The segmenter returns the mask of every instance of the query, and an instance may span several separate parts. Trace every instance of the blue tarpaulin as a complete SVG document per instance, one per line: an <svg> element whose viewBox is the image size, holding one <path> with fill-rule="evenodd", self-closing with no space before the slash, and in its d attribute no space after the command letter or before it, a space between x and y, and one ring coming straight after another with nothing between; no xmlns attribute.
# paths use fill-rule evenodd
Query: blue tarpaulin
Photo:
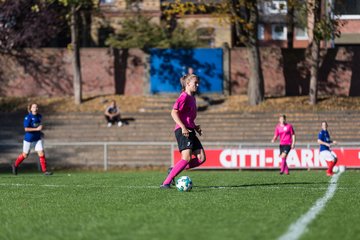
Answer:
<svg viewBox="0 0 360 240"><path fill-rule="evenodd" d="M163 93L173 93L180 92L181 88L180 81L179 82L180 77L187 73L190 66L193 69L195 74L200 77L200 82L199 93L223 93L223 52L221 48L216 49L151 49L150 66L151 64L150 73L150 90L152 94Z"/></svg>

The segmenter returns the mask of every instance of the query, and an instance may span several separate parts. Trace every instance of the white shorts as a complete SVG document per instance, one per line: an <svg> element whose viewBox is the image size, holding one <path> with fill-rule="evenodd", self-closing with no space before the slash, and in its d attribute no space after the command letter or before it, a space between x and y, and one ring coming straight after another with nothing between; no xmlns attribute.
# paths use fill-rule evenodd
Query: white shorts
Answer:
<svg viewBox="0 0 360 240"><path fill-rule="evenodd" d="M38 152L41 151L43 151L43 142L40 138L40 140L33 142L28 142L24 140L23 143L23 152L27 154L29 154L31 149L32 148L36 149L34 150Z"/></svg>
<svg viewBox="0 0 360 240"><path fill-rule="evenodd" d="M325 151L321 151L320 154L320 160L323 161L335 161L333 160L337 159L337 154L336 156L335 152L327 150L323 150Z"/></svg>

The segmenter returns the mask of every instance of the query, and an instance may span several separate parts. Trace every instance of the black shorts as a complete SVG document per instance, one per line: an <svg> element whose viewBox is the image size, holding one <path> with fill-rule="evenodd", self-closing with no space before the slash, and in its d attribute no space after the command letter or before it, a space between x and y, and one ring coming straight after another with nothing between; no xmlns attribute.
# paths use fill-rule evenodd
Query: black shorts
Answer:
<svg viewBox="0 0 360 240"><path fill-rule="evenodd" d="M186 149L190 149L194 151L196 150L203 149L203 147L200 141L196 135L196 133L194 129L188 129L192 132L189 132L189 136L188 138L182 135L182 130L181 128L177 128L179 129L175 130L175 135L178 145L179 150L180 152Z"/></svg>
<svg viewBox="0 0 360 240"><path fill-rule="evenodd" d="M286 153L284 154L288 155L291 149L291 145L280 145L279 147L280 151L280 156L282 153Z"/></svg>

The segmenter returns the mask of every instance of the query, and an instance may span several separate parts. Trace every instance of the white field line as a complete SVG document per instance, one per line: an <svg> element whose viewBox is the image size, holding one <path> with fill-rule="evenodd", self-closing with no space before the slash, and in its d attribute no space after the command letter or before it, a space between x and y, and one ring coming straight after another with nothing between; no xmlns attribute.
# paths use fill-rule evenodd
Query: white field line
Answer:
<svg viewBox="0 0 360 240"><path fill-rule="evenodd" d="M138 188L142 189L149 188L159 188L160 184L159 186L116 186L107 186L87 185L71 185L51 184L27 184L9 183L0 183L0 186L17 187L39 187L58 188L69 188L73 187L78 188Z"/></svg>
<svg viewBox="0 0 360 240"><path fill-rule="evenodd" d="M136 189L154 189L159 188L160 184L159 186L136 186L126 185L128 186L122 185L111 186L89 185L73 185L51 184L36 184L14 183L0 183L0 186L9 187L34 187L57 188L109 188L113 188ZM194 188L217 190L236 189L240 189L244 190L249 189L255 189L253 188L260 189L294 189L321 190L328 189L325 187L317 187L295 186L259 186L255 185L251 186L241 186L241 185L237 187L231 186L208 186L210 187L202 186L194 186ZM346 188L341 188L344 189L348 189Z"/></svg>
<svg viewBox="0 0 360 240"><path fill-rule="evenodd" d="M333 197L337 188L337 182L341 174L341 172L339 172L339 173L332 176L329 186L325 194L322 198L319 198L311 208L295 222L291 224L286 233L279 237L279 240L296 240L300 238L302 234L306 231L307 227L316 217L326 205L329 200Z"/></svg>

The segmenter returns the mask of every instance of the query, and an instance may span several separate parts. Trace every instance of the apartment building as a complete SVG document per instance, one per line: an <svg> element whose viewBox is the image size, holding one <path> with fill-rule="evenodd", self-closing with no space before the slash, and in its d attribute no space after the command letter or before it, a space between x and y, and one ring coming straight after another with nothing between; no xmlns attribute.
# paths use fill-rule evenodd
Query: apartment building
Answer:
<svg viewBox="0 0 360 240"><path fill-rule="evenodd" d="M340 38L335 39L335 45L359 45L360 43L360 0L334 0L335 9L340 19L347 23L343 26L341 30L342 33Z"/></svg>
<svg viewBox="0 0 360 240"><path fill-rule="evenodd" d="M259 19L258 30L258 37L260 46L276 46L285 48L288 47L289 34L288 32L292 32L292 43L294 48L303 48L308 46L309 38L308 27L298 23L296 18L294 18L294 25L290 31L288 21L288 0L258 0ZM100 7L103 18L94 18L92 25L92 39L98 45L102 45L109 33L121 27L121 21L139 12L146 16L150 16L153 22L160 23L163 10L168 3L174 2L174 0L100 0ZM236 45L236 38L233 26L229 23L210 13L199 13L193 14L187 14L178 18L177 21L181 23L186 27L192 27L196 26L196 30L203 47L221 47L225 42L231 47ZM340 38L335 38L327 43L328 46L343 45L351 45L360 43L360 0L323 0L326 6L333 5L336 11L332 12L330 7L323 7L324 14L334 17L338 17L347 23L341 29L342 34ZM303 0L305 5L307 0ZM196 4L197 1L191 1Z"/></svg>

